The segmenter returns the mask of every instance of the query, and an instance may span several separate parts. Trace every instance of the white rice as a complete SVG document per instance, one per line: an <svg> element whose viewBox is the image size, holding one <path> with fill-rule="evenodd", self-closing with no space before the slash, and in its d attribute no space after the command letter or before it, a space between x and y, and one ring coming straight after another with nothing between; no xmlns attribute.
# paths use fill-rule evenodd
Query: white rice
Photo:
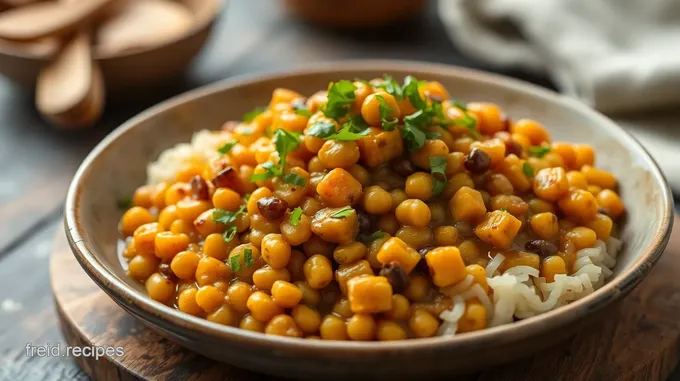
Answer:
<svg viewBox="0 0 680 381"><path fill-rule="evenodd" d="M194 162L199 162L206 163L218 157L217 149L230 140L230 133L219 130L215 131L203 130L194 134L190 143L181 143L162 152L158 159L147 166L147 184L155 184L164 181L169 181L174 180L177 172L183 167L189 163Z"/></svg>
<svg viewBox="0 0 680 381"><path fill-rule="evenodd" d="M450 296L455 292L453 309L442 312L440 317L443 321L439 331L440 334L455 335L460 317L461 299L464 311L464 301L476 297L487 310L487 326L492 327L513 322L515 318L522 319L540 314L586 296L602 286L612 274L612 269L616 263L616 256L623 242L611 236L606 243L599 239L594 247L577 251L573 275L556 274L553 282L548 283L545 278L539 276L538 269L526 266L518 266L507 269L503 274L498 275L498 269L505 259L501 254L494 257L487 265L487 280L492 296L492 301L478 283L467 287L462 287L469 283L467 278L455 286L447 288L446 293Z"/></svg>

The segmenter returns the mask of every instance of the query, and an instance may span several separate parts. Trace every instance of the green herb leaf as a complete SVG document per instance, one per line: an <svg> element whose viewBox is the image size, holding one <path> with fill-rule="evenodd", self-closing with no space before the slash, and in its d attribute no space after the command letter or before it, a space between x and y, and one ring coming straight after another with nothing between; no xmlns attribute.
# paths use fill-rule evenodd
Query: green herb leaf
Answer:
<svg viewBox="0 0 680 381"><path fill-rule="evenodd" d="M256 117L264 112L268 108L264 107L257 107L243 115L243 121L247 122L248 123L252 122Z"/></svg>
<svg viewBox="0 0 680 381"><path fill-rule="evenodd" d="M332 135L336 132L334 123L329 122L325 121L319 121L312 124L307 130L306 135L313 136L325 139Z"/></svg>
<svg viewBox="0 0 680 381"><path fill-rule="evenodd" d="M230 150L239 142L228 142L221 146L222 147L218 148L218 152L221 154L226 154L230 152Z"/></svg>
<svg viewBox="0 0 680 381"><path fill-rule="evenodd" d="M312 116L313 114L309 109L305 108L296 108L294 112L295 112L295 114L304 116L308 118Z"/></svg>
<svg viewBox="0 0 680 381"><path fill-rule="evenodd" d="M446 166L447 168L447 158L444 156L432 156L429 158L431 173L432 173L433 183L432 191L434 196L441 194L445 189L447 185Z"/></svg>
<svg viewBox="0 0 680 381"><path fill-rule="evenodd" d="M300 221L303 214L303 210L299 207L297 207L291 212L289 221L292 226L296 226Z"/></svg>
<svg viewBox="0 0 680 381"><path fill-rule="evenodd" d="M254 265L254 261L252 249L248 248L245 248L244 251L244 263L246 267L251 267Z"/></svg>
<svg viewBox="0 0 680 381"><path fill-rule="evenodd" d="M352 114L354 115L350 115L349 120L346 124L350 124L352 132L357 132L365 129L369 127L368 125L360 114Z"/></svg>
<svg viewBox="0 0 680 381"><path fill-rule="evenodd" d="M251 195L252 194L248 193L244 195L244 199L246 203L250 200Z"/></svg>
<svg viewBox="0 0 680 381"><path fill-rule="evenodd" d="M129 209L132 205L132 197L130 196L126 196L119 198L117 202L117 205L119 209L124 210Z"/></svg>
<svg viewBox="0 0 680 381"><path fill-rule="evenodd" d="M377 95L376 98L379 103L379 114L381 118L381 124L383 129L389 131L393 130L396 126L398 122L397 118L392 116L392 109L387 103L383 96Z"/></svg>
<svg viewBox="0 0 680 381"><path fill-rule="evenodd" d="M234 225L230 226L229 226L225 232L223 234L223 240L226 242L231 242L232 240L235 236L237 232L237 227Z"/></svg>
<svg viewBox="0 0 680 381"><path fill-rule="evenodd" d="M405 117L404 120L404 127L402 130L402 137L406 144L408 150L412 152L422 148L427 138L426 134L420 127L429 124L429 119L426 113L422 110L419 110L414 113Z"/></svg>
<svg viewBox="0 0 680 381"><path fill-rule="evenodd" d="M230 257L229 258L229 259L231 270L234 273L240 272L241 270L240 255L237 254Z"/></svg>
<svg viewBox="0 0 680 381"><path fill-rule="evenodd" d="M283 176L283 181L289 184L299 186L304 186L306 182L306 179L294 173L288 173Z"/></svg>
<svg viewBox="0 0 680 381"><path fill-rule="evenodd" d="M334 119L338 119L345 116L348 113L351 106L355 100L355 96L354 92L356 88L353 83L347 80L342 80L329 84L328 97L327 95L328 100L322 112L328 117Z"/></svg>
<svg viewBox="0 0 680 381"><path fill-rule="evenodd" d="M404 98L403 90L399 83L394 80L392 76L385 74L383 77L383 82L374 86L374 87L383 89L386 92L390 94L396 98L400 100Z"/></svg>
<svg viewBox="0 0 680 381"><path fill-rule="evenodd" d="M330 215L331 219L332 218L342 219L347 217L354 213L354 209L351 207L347 206L335 212Z"/></svg>
<svg viewBox="0 0 680 381"><path fill-rule="evenodd" d="M356 239L357 240L363 243L368 244L369 244L377 239L383 238L386 235L381 231L377 231L371 234L359 234Z"/></svg>
<svg viewBox="0 0 680 381"><path fill-rule="evenodd" d="M403 97L409 99L410 102L416 109L421 110L426 109L427 105L425 101L421 96L418 90L419 81L415 77L411 76L407 76L404 80L403 93Z"/></svg>
<svg viewBox="0 0 680 381"><path fill-rule="evenodd" d="M328 140L349 141L353 141L358 140L366 136L371 132L369 128L356 132L352 131L353 127L351 123L345 123L342 129L327 138Z"/></svg>
<svg viewBox="0 0 680 381"><path fill-rule="evenodd" d="M265 181L274 177L278 176L278 168L276 168L272 162L266 162L260 165L266 171L262 173L257 173L250 176L249 181L254 182L261 181Z"/></svg>
<svg viewBox="0 0 680 381"><path fill-rule="evenodd" d="M503 208L500 208L500 211L505 212L507 212L507 209Z"/></svg>
<svg viewBox="0 0 680 381"><path fill-rule="evenodd" d="M530 154L538 158L541 158L551 151L550 147L544 146L531 146L529 149Z"/></svg>
<svg viewBox="0 0 680 381"><path fill-rule="evenodd" d="M531 178L534 177L534 170L529 163L525 162L522 167L523 172L526 176Z"/></svg>
<svg viewBox="0 0 680 381"><path fill-rule="evenodd" d="M213 221L217 223L224 224L229 224L233 223L240 214L244 213L245 209L246 209L246 205L242 205L236 212L229 211L221 209L214 209L212 215Z"/></svg>
<svg viewBox="0 0 680 381"><path fill-rule="evenodd" d="M295 151L301 143L300 137L298 133L289 132L283 129L278 129L274 134L273 141L280 158L277 176L282 174L287 162L287 157L289 153Z"/></svg>
<svg viewBox="0 0 680 381"><path fill-rule="evenodd" d="M455 101L452 101L453 106L461 110L463 114L463 118L454 124L462 126L468 129L473 138L478 139L480 138L480 135L476 128L476 123L477 125L476 119L472 118L468 113L467 107L460 103Z"/></svg>

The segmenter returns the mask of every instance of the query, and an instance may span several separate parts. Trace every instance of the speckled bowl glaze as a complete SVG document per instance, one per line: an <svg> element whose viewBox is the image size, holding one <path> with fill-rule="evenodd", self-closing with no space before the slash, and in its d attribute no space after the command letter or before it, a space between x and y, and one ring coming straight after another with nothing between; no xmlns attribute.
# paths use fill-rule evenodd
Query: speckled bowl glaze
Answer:
<svg viewBox="0 0 680 381"><path fill-rule="evenodd" d="M528 355L568 337L602 314L610 306L630 292L645 276L664 250L672 226L672 198L665 179L654 161L634 139L610 120L576 101L544 89L512 79L461 68L431 64L387 61L356 61L325 64L276 75L231 79L178 96L148 110L121 126L98 145L79 168L68 193L65 211L66 230L73 252L85 271L105 292L127 311L167 337L190 349L217 360L264 373L306 378L394 378L413 379L417 377L454 374L473 371ZM620 235L625 242L612 279L602 288L581 300L541 315L511 324L453 337L441 337L393 342L339 342L295 339L263 335L217 324L182 313L148 298L142 286L126 276L116 254L117 226L121 213L115 202L145 182L145 166L164 150L179 142L188 141L193 133L201 129L218 129L225 121L239 119L244 112L267 103L274 87L287 87L308 95L338 79L381 77L385 72L399 78L409 74L424 79L440 81L455 98L465 101L483 100L498 103L512 118L531 117L546 125L555 139L593 144L596 149L598 166L611 170L619 178L621 194L629 214Z"/></svg>

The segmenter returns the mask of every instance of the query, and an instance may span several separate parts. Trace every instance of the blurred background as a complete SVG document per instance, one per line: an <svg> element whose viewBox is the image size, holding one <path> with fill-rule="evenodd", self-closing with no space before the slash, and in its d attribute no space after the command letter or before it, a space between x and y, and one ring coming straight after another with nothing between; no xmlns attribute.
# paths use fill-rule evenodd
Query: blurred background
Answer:
<svg viewBox="0 0 680 381"><path fill-rule="evenodd" d="M426 61L468 67L505 74L574 96L608 114L639 138L663 168L675 192L680 191L680 166L675 153L680 147L680 66L680 56L671 50L680 39L680 6L677 1L575 1L487 0L184 0L175 9L153 8L166 0L133 0L119 4L110 0L72 0L79 4L60 14L49 7L64 1L33 4L30 0L0 0L0 29L0 125L0 368L0 378L29 379L48 369L60 379L87 379L68 358L26 358L21 352L26 342L61 341L53 311L47 272L50 244L61 222L63 203L70 180L86 154L107 134L129 118L160 101L196 87L241 75L283 71L317 62L351 59L392 59ZM12 12L25 12L14 19L6 16ZM114 15L114 22L106 22L102 15ZM193 15L193 21L186 20L186 11Z"/></svg>

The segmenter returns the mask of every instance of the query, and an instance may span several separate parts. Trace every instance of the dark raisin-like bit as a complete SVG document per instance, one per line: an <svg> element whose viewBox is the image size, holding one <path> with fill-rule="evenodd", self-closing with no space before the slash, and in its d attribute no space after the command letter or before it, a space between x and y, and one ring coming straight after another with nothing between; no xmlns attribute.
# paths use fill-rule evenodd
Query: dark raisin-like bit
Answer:
<svg viewBox="0 0 680 381"><path fill-rule="evenodd" d="M274 221L280 219L284 215L288 208L288 204L286 201L274 196L266 197L260 198L257 202L258 209L261 215L266 219L270 221Z"/></svg>
<svg viewBox="0 0 680 381"><path fill-rule="evenodd" d="M522 156L523 148L519 143L511 139L509 139L505 141L505 149L506 147L505 155L507 156L511 154L515 154L518 158Z"/></svg>
<svg viewBox="0 0 680 381"><path fill-rule="evenodd" d="M409 279L407 275L402 268L397 262L392 262L382 266L382 268L379 273L379 275L384 277L388 280L392 287L394 293L400 294L404 292L408 284Z"/></svg>
<svg viewBox="0 0 680 381"><path fill-rule="evenodd" d="M357 211L358 218L359 232L364 233L370 233L372 232L371 227L371 222L370 218L366 213L362 211Z"/></svg>
<svg viewBox="0 0 680 381"><path fill-rule="evenodd" d="M208 185L204 179L201 176L197 175L191 179L190 185L192 194L192 198L199 200L210 200L210 195Z"/></svg>
<svg viewBox="0 0 680 381"><path fill-rule="evenodd" d="M164 277L169 280L173 282L177 282L178 280L177 276L174 273L171 269L170 264L166 263L161 263L159 266L159 273Z"/></svg>
<svg viewBox="0 0 680 381"><path fill-rule="evenodd" d="M555 255L558 253L557 247L553 244L545 240L530 240L525 243L525 250L535 253L542 257L545 257Z"/></svg>
<svg viewBox="0 0 680 381"><path fill-rule="evenodd" d="M464 163L465 168L470 171L474 173L482 173L486 171L490 168L491 160L490 155L484 151L477 148L473 148L467 156Z"/></svg>
<svg viewBox="0 0 680 381"><path fill-rule="evenodd" d="M407 159L399 159L392 163L392 170L397 174L403 177L407 177L414 173L416 169L412 162Z"/></svg>

